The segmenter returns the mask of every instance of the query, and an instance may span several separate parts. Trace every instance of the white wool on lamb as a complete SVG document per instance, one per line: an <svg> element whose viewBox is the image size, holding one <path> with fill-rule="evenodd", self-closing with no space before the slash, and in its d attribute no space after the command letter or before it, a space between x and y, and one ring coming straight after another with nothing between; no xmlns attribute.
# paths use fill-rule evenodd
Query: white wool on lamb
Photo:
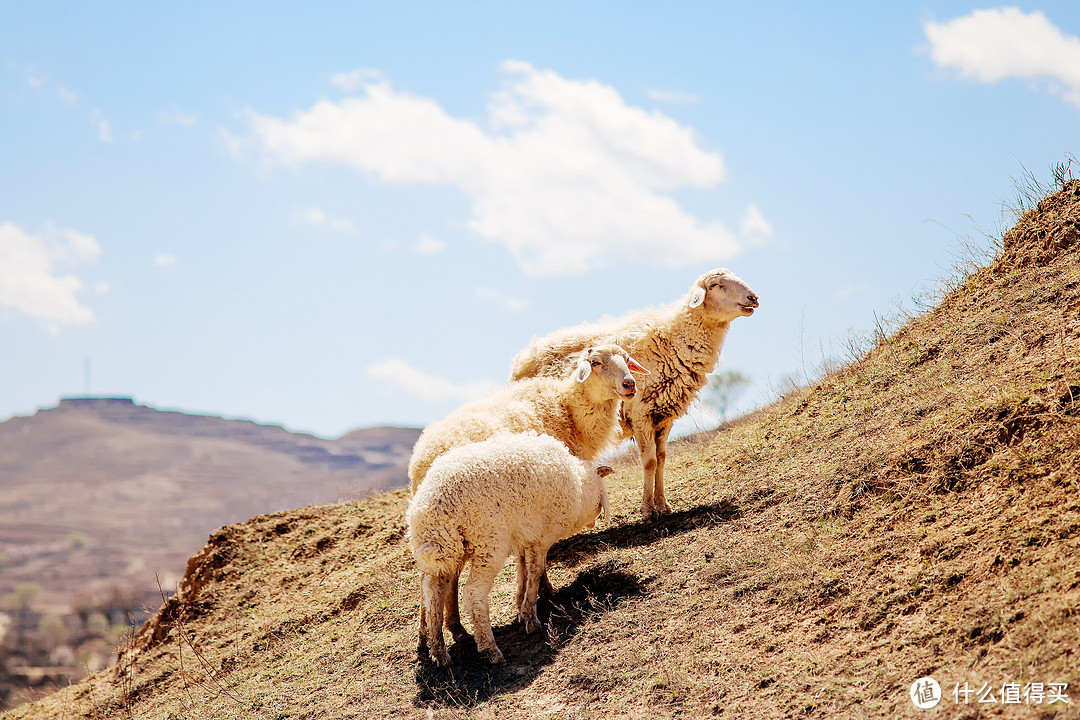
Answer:
<svg viewBox="0 0 1080 720"><path fill-rule="evenodd" d="M601 343L618 343L652 371L650 375L641 379L636 397L624 400L621 407L622 437L635 439L640 452L644 478L642 516L647 520L658 514L672 512L664 491L664 469L667 439L675 420L685 413L715 367L731 322L737 317L750 316L759 305L759 298L745 282L726 269L720 268L704 273L683 298L668 306L635 311L624 316L562 329L540 338L536 338L512 360L511 381L534 377L560 377L575 364L585 348Z"/></svg>
<svg viewBox="0 0 1080 720"><path fill-rule="evenodd" d="M555 542L593 525L601 511L608 518L608 499L602 478L611 468L590 469L583 461L573 456L564 444L547 435L503 433L479 442L458 447L435 459L407 509L408 542L421 573L421 640L436 663L444 667L450 664L443 636L443 619L458 578L466 562L470 563L469 576L463 587L463 605L471 621L477 646L494 664L505 659L495 642L491 627L488 596L495 578L511 555L519 556L519 582L515 605L528 633L540 628L536 604L540 579L545 570L547 552Z"/></svg>
<svg viewBox="0 0 1080 720"><path fill-rule="evenodd" d="M647 374L647 370L616 344L598 344L593 347L582 347L583 352L555 376L532 378L512 383L458 409L445 418L427 426L415 444L407 471L414 491L435 459L453 447L481 440L503 431L520 432L531 430L550 435L565 443L573 454L590 462L613 441L618 425L618 410L620 401L634 396L638 387L630 371Z"/></svg>

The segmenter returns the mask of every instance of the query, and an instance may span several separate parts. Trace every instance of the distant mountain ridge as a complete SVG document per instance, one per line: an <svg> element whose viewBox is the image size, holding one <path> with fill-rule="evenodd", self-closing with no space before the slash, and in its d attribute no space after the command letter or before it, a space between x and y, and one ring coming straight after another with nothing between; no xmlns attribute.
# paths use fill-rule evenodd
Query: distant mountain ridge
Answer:
<svg viewBox="0 0 1080 720"><path fill-rule="evenodd" d="M114 584L140 588L153 600L155 574L167 578L183 571L185 561L215 528L263 513L353 498L405 484L407 460L420 429L384 427L356 430L338 439L327 439L269 424L154 408L125 397L66 397L53 407L0 423L0 597L22 582L35 582L43 588L39 603L60 612L73 593L94 593Z"/></svg>
<svg viewBox="0 0 1080 720"><path fill-rule="evenodd" d="M343 470L352 469L367 470L399 465L403 442L409 442L408 453L419 432L411 428L378 427L355 430L336 440L322 438L308 433L291 431L279 425L213 415L161 409L135 403L131 397L62 397L58 407L40 410L37 414L87 409L105 421L120 423L132 423L161 434L205 438L229 437L235 440L292 456L304 463L326 465Z"/></svg>

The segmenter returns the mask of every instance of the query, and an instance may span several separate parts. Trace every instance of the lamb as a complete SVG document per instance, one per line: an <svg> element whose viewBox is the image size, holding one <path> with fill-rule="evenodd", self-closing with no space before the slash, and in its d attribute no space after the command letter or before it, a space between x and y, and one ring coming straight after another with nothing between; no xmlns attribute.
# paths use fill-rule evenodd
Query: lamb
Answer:
<svg viewBox="0 0 1080 720"><path fill-rule="evenodd" d="M429 425L417 440L410 459L408 471L414 493L435 458L456 446L485 439L502 430L517 432L532 430L550 435L565 443L573 454L587 461L593 461L600 452L611 443L618 424L619 400L633 398L638 388L630 371L645 374L649 372L622 348L613 344L577 348L585 351L557 377L531 378L510 384L480 399L464 405L445 418Z"/></svg>
<svg viewBox="0 0 1080 720"><path fill-rule="evenodd" d="M417 440L410 460L408 472L414 494L435 459L457 446L483 440L502 431L518 432L533 431L549 435L565 443L573 455L591 463L612 441L617 430L619 402L635 396L637 385L630 371L645 374L649 373L621 347L611 344L587 348L561 378L532 378L511 384L460 408L447 417L428 426ZM456 577L446 607L446 625L457 640L466 634L460 622ZM540 581L544 594L552 590L545 572Z"/></svg>
<svg viewBox="0 0 1080 720"><path fill-rule="evenodd" d="M455 448L433 461L407 510L408 542L421 574L421 607L422 637L434 662L444 668L452 663L444 644L442 619L465 562L472 562L463 593L463 604L471 619L478 649L495 664L505 661L491 630L488 596L495 578L511 554L518 555L519 582L515 603L518 618L530 634L541 628L536 609L539 580L545 569L548 549L556 542L594 524L601 512L609 519L608 499L602 477L612 470L604 466L593 472L559 440L533 432L525 434L501 433L483 441Z"/></svg>
<svg viewBox="0 0 1080 720"><path fill-rule="evenodd" d="M739 316L751 316L759 305L759 298L745 282L726 269L718 268L705 273L697 280L684 298L665 307L636 311L619 318L562 329L537 339L515 356L512 362L511 381L540 376L560 376L575 363L583 349L596 343L620 343L654 372L641 380L641 389L635 398L624 399L621 409L622 438L633 437L640 451L644 480L642 515L646 521L672 511L664 491L664 469L667 439L674 421L684 414L716 365L731 322Z"/></svg>

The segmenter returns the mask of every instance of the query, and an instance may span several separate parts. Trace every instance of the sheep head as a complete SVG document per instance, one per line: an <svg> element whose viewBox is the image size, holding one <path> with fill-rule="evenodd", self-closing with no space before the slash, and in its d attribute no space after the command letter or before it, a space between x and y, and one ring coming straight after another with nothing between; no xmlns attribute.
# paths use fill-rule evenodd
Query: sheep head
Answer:
<svg viewBox="0 0 1080 720"><path fill-rule="evenodd" d="M728 322L740 316L751 316L759 305L759 298L745 282L729 270L722 268L718 268L705 273L693 285L687 298L687 307L692 308L702 307L707 311L717 316L723 321Z"/></svg>
<svg viewBox="0 0 1080 720"><path fill-rule="evenodd" d="M633 398L638 390L631 371L646 374L650 372L628 354L624 349L617 345L601 345L588 348L582 353L574 372L575 380L579 383L589 383L590 391L620 398Z"/></svg>

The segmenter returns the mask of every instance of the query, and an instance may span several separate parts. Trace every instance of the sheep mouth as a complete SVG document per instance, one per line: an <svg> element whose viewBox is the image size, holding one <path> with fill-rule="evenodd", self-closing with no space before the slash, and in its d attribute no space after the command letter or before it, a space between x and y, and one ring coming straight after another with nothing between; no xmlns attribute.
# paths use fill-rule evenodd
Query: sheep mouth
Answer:
<svg viewBox="0 0 1080 720"><path fill-rule="evenodd" d="M739 305L744 315L749 316L753 315L758 305Z"/></svg>
<svg viewBox="0 0 1080 720"><path fill-rule="evenodd" d="M636 394L636 390L630 391L623 393L618 394L624 399L630 399L634 398Z"/></svg>

